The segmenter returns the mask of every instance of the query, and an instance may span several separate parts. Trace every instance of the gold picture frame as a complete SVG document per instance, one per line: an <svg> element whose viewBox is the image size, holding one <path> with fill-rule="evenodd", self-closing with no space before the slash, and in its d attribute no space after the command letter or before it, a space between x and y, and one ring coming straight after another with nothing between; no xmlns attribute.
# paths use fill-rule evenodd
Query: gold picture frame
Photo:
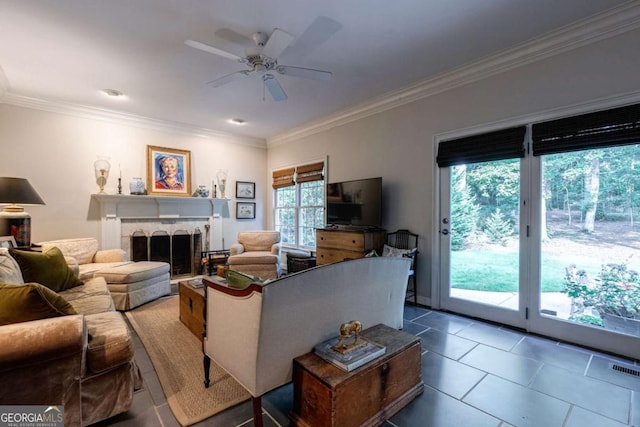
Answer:
<svg viewBox="0 0 640 427"><path fill-rule="evenodd" d="M187 197L191 195L191 174L190 151L147 145L147 187L149 195L174 196L182 196Z"/></svg>

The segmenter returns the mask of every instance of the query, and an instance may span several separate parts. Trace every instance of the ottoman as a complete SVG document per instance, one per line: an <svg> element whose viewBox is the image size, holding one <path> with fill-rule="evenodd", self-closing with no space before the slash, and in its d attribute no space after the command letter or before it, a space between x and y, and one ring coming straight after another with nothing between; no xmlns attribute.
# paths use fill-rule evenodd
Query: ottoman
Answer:
<svg viewBox="0 0 640 427"><path fill-rule="evenodd" d="M289 250L286 255L287 259L287 273L289 274L305 270L316 266L316 258L312 256L310 252L306 251L296 250Z"/></svg>
<svg viewBox="0 0 640 427"><path fill-rule="evenodd" d="M169 268L169 264L164 262L142 261L133 263L104 268L95 273L93 277L103 277L107 283L110 292L116 309L120 311L130 310L145 303L166 295L170 295L171 291Z"/></svg>

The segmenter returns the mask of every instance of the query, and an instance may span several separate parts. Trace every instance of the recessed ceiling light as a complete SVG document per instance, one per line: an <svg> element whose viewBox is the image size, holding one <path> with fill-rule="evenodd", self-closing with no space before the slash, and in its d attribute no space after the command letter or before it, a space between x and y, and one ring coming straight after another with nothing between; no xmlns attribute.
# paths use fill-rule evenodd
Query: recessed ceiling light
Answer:
<svg viewBox="0 0 640 427"><path fill-rule="evenodd" d="M105 94L110 97L117 98L123 97L124 95L122 92L114 89L104 89L101 91Z"/></svg>
<svg viewBox="0 0 640 427"><path fill-rule="evenodd" d="M244 119L238 118L232 118L234 119L230 119L230 122L237 125L241 125L246 124L246 121Z"/></svg>

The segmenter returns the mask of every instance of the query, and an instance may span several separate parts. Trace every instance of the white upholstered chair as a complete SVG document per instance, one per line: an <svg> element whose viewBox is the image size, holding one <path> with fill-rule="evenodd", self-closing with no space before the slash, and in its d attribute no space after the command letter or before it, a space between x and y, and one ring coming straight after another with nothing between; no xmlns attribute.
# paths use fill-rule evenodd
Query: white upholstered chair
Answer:
<svg viewBox="0 0 640 427"><path fill-rule="evenodd" d="M205 384L207 384L209 358L236 379L252 396L254 412L254 425L262 426L261 395L291 381L293 359L311 351L314 345L338 335L340 324L353 320L359 320L365 329L380 323L396 329L402 329L406 282L411 262L408 258L374 257L329 264L302 271L265 284L252 284L244 289L235 289L204 278L207 293L206 306L206 336L203 343L205 355Z"/></svg>

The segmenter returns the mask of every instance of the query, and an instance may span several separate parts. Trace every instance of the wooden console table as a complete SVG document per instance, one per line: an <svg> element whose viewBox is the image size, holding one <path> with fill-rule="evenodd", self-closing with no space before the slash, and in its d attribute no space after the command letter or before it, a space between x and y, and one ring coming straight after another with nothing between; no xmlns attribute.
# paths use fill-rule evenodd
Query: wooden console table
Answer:
<svg viewBox="0 0 640 427"><path fill-rule="evenodd" d="M410 334L380 324L363 331L362 336L387 347L387 351L384 355L350 372L345 371L325 361L312 352L294 359L293 366L294 401L290 418L294 425L308 427L331 426L351 427L360 426L378 426L396 413L424 391L424 385L421 378L421 361L420 338Z"/></svg>

